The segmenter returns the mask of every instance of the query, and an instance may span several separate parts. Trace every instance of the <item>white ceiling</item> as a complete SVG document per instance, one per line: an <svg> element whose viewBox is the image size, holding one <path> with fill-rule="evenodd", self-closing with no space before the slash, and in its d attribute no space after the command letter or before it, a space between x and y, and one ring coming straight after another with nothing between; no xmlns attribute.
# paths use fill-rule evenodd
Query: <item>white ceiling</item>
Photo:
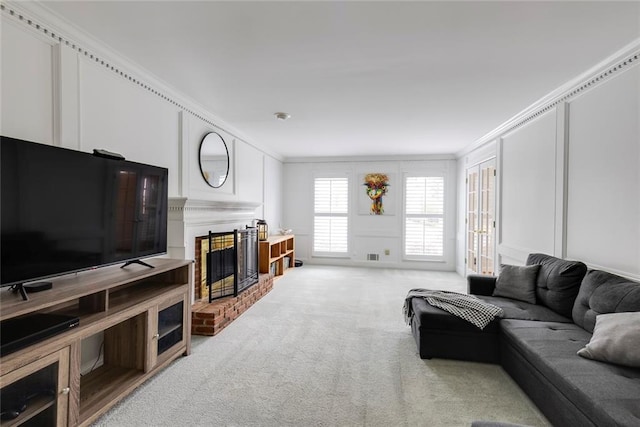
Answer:
<svg viewBox="0 0 640 427"><path fill-rule="evenodd" d="M44 6L193 99L240 132L249 141L285 157L442 154L458 152L545 95L590 68L640 36L640 2L412 2L246 1L224 2L148 1L120 2L74 1L70 2L45 2ZM274 120L273 112L288 112L293 117L285 122Z"/></svg>

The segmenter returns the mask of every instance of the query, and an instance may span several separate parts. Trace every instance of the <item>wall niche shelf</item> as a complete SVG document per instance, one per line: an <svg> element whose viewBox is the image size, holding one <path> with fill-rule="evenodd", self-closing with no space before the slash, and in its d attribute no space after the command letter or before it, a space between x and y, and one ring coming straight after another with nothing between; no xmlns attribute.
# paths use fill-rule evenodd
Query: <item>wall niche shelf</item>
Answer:
<svg viewBox="0 0 640 427"><path fill-rule="evenodd" d="M38 395L29 400L27 409L13 419L0 422L1 427L26 425L59 426L88 426L125 396L176 358L190 353L192 261L157 258L145 261L156 268L133 265L123 268L112 266L65 276L53 281L53 289L44 292L29 294L29 301L22 301L19 296L3 289L0 295L0 321L38 313L54 313L79 317L79 325L54 336L3 356L0 360L0 401L7 402L32 390ZM82 341L97 334L102 334L102 365L81 375L82 355Z"/></svg>
<svg viewBox="0 0 640 427"><path fill-rule="evenodd" d="M283 275L287 268L294 267L295 257L294 235L283 235L281 236L270 236L264 241L259 241L259 269L260 273L270 273L276 277Z"/></svg>

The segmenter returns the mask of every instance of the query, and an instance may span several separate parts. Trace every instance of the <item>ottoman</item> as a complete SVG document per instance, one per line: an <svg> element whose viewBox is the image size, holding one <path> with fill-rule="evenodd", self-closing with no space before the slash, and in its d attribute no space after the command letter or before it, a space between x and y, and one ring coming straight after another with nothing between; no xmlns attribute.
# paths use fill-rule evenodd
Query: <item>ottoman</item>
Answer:
<svg viewBox="0 0 640 427"><path fill-rule="evenodd" d="M441 358L491 363L499 363L498 323L500 319L495 319L482 330L470 323L439 308L431 306L422 298L413 298L411 302L413 310L413 316L411 322L412 333L416 341L419 354L422 359Z"/></svg>

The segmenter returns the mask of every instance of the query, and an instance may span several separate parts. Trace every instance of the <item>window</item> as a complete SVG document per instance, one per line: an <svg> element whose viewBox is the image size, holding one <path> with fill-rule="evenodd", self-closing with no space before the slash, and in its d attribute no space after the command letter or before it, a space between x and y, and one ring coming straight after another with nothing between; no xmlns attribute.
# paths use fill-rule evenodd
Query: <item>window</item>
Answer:
<svg viewBox="0 0 640 427"><path fill-rule="evenodd" d="M428 258L442 258L444 254L444 176L406 176L405 181L405 212L404 255L409 258L423 259Z"/></svg>
<svg viewBox="0 0 640 427"><path fill-rule="evenodd" d="M314 234L313 251L317 254L346 254L348 250L348 177L333 177L331 178L316 178L314 182Z"/></svg>

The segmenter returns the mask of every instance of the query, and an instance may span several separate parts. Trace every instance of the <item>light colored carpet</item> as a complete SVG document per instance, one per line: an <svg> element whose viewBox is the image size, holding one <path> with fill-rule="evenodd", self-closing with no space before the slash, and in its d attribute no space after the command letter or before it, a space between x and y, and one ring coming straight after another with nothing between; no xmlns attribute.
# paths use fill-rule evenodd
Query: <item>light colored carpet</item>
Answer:
<svg viewBox="0 0 640 427"><path fill-rule="evenodd" d="M408 289L416 287L464 292L466 286L463 278L454 273L316 266L305 266L290 271L276 282L273 290L215 337L193 337L193 355L178 360L142 386L96 422L100 426L442 426L468 426L476 419L502 421L537 426L550 425L506 373L497 365L444 360L420 360L409 326L404 324L401 310Z"/></svg>

